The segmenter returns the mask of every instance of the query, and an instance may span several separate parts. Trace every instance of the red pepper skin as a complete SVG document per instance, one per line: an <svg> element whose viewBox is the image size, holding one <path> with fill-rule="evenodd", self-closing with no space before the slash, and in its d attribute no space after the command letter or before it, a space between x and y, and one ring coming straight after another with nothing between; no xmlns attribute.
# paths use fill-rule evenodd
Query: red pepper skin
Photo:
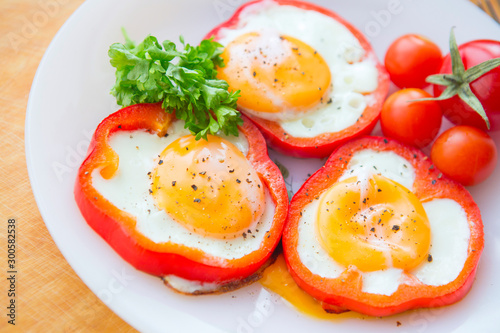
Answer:
<svg viewBox="0 0 500 333"><path fill-rule="evenodd" d="M351 310L371 316L386 316L417 308L442 306L454 303L463 298L472 286L477 266L484 244L483 226L479 209L466 189L456 182L442 175L432 164L430 160L420 150L401 144L394 140L377 137L365 137L351 142L338 148L330 157L324 166L308 179L292 199L282 241L284 253L290 273L301 288L323 303L323 307L331 312L340 312ZM297 250L298 236L297 229L301 212L305 206L336 182L346 169L353 154L364 149L372 149L378 151L392 151L403 157L414 166L416 174L414 193L422 202L437 198L450 198L459 203L466 212L471 232L467 259L461 272L455 280L443 286L427 286L416 280L413 286L401 284L396 292L390 296L365 293L361 291L361 276L356 270L348 269L335 279L326 279L312 273L301 263Z"/></svg>
<svg viewBox="0 0 500 333"><path fill-rule="evenodd" d="M243 116L244 123L239 129L246 137L249 143L249 151L247 157L269 191L276 206L272 228L262 242L261 248L241 258L231 260L214 257L199 250L168 242L156 244L135 230L135 218L114 206L92 186L92 171L102 166L101 175L107 179L111 178L118 167L118 158L107 142L110 135L118 131L130 131L143 129L163 136L174 117L161 109L161 103L133 105L120 110L104 119L96 129L89 148L88 155L79 170L74 190L75 198L83 216L89 225L123 258L137 269L156 276L163 276L171 274L190 280L223 283L237 281L253 274L266 262L279 242L288 210L288 197L284 181L278 168L269 158L264 138L251 122Z"/></svg>
<svg viewBox="0 0 500 333"><path fill-rule="evenodd" d="M294 137L284 131L282 127L276 122L263 119L249 115L249 117L262 133L271 147L276 150L286 155L305 158L320 158L328 156L337 147L355 138L370 134L379 119L382 106L389 89L390 80L384 66L377 61L377 68L379 73L377 90L372 93L374 103L366 108L358 121L353 125L339 132L327 133L311 138ZM351 24L337 14L325 8L309 3L301 1L285 0L273 0L280 5L289 5L308 10L313 10L328 16L339 22L347 28L358 40L366 53L365 57L370 57L377 59L371 46L365 36ZM247 3L239 8L229 20L216 27L206 35L206 39L213 37L218 41L221 29L236 27L239 21L240 13L248 6L260 2L260 0Z"/></svg>

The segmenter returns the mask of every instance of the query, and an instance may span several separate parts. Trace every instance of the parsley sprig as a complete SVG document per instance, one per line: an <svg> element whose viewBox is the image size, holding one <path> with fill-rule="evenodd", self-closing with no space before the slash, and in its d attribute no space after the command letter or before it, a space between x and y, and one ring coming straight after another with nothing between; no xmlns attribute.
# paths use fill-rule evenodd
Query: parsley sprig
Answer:
<svg viewBox="0 0 500 333"><path fill-rule="evenodd" d="M243 123L239 113L236 109L236 103L239 96L239 91L229 92L227 82L215 78L217 73L216 67L224 67L223 60L220 56L223 46L211 39L202 41L199 46L194 47L185 43L184 38L179 37L184 49L177 50L176 44L167 40L160 44L155 36L147 36L138 46L128 38L124 30L125 44L115 43L111 45L108 53L111 65L116 68L116 81L111 91L116 98L119 105L126 106L139 103L151 103L162 102L162 108L171 113L175 111L176 117L185 121L185 126L195 135L197 140L201 138L206 139L207 134L215 134L220 131L227 135L238 135L237 126Z"/></svg>

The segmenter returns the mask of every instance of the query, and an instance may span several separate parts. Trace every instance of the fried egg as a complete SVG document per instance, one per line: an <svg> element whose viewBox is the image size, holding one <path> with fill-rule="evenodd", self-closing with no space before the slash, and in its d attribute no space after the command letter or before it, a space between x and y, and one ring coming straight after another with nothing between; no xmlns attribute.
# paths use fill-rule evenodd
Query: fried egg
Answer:
<svg viewBox="0 0 500 333"><path fill-rule="evenodd" d="M176 120L170 125L166 136L161 137L143 130L115 132L109 139L109 144L119 157L119 168L111 179L104 179L97 168L92 174L92 184L99 193L115 206L136 218L135 228L144 236L157 244L167 243L180 245L200 251L221 261L241 258L260 248L262 242L273 223L275 204L267 188L246 157L249 149L249 143L241 132L238 137L208 136L208 141L195 139L184 127L184 121ZM179 277L170 277L179 290L185 292L196 290L208 291L216 289L219 285L185 280Z"/></svg>
<svg viewBox="0 0 500 333"><path fill-rule="evenodd" d="M358 270L362 277L362 291L367 293L390 296L403 284L420 283L431 286L445 285L455 280L463 269L468 253L470 230L466 213L459 203L451 199L437 198L422 202L412 191L415 180L415 171L411 163L392 151L378 151L366 149L353 154L346 170L337 182L304 208L298 224L298 253L301 261L312 273L325 278L337 278L349 268Z"/></svg>
<svg viewBox="0 0 500 333"><path fill-rule="evenodd" d="M359 41L347 27L331 17L317 11L304 9L289 5L281 5L272 1L261 1L243 9L236 24L221 29L218 34L218 41L225 46L222 56L226 65L219 69L218 77L228 82L231 89L242 91L238 104L239 108L252 116L277 122L289 134L295 137L315 137L324 133L337 132L354 125L367 107L373 103L372 92L376 91L378 84L378 75L377 62L373 55L367 55Z"/></svg>

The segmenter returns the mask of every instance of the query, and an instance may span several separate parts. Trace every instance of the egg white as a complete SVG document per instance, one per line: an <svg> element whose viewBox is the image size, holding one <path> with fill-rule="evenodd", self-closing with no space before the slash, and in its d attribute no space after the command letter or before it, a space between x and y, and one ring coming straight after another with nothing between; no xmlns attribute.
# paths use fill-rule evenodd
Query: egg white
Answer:
<svg viewBox="0 0 500 333"><path fill-rule="evenodd" d="M432 262L426 260L409 272L424 284L435 286L445 285L456 279L463 268L466 260L470 237L470 231L466 214L464 210L456 201L449 199L435 199L422 203L429 219L431 230L431 244L429 252L432 256ZM318 200L314 200L304 208L298 226L298 252L301 262L314 274L327 278L338 278L346 268L334 260L323 247L318 239L315 221L321 199L321 195ZM372 174L378 174L393 180L412 190L415 179L415 171L412 164L394 152L380 152L367 149L353 154L347 169L340 179L346 179L353 176L366 177ZM411 283L405 279L402 269L389 268L372 272L362 272L363 285L362 291L373 294L392 295L398 288L400 284Z"/></svg>
<svg viewBox="0 0 500 333"><path fill-rule="evenodd" d="M115 206L124 211L136 217L136 229L142 234L156 243L170 242L201 250L207 254L223 259L233 259L240 258L260 248L261 243L266 236L266 231L270 230L274 218L275 205L268 190L265 186L265 207L263 215L260 220L250 227L251 232L245 237L240 237L232 239L215 239L191 232L182 225L178 223L163 210L159 209L149 191L151 187L151 180L148 175L158 165L159 155L173 141L190 133L184 127L184 121L175 121L168 130L168 137L163 137L143 131L117 132L109 138L110 147L119 155L119 166L115 175L110 179L104 179L96 169L92 174L92 183L95 189ZM248 152L248 142L241 132L239 136L224 137L235 145L245 156Z"/></svg>
<svg viewBox="0 0 500 333"><path fill-rule="evenodd" d="M286 110L280 113L263 113L245 109L244 111L261 118L277 121L286 132L295 137L314 137L324 133L337 132L355 124L366 108L373 103L374 97L370 94L378 88L378 71L376 66L377 60L371 57L365 57L365 51L356 38L346 27L330 17L312 10L308 10L286 5L280 5L272 1L265 1L247 7L241 12L239 24L235 27L221 29L219 42L223 45L227 45L239 36L249 32L258 32L272 36L287 35L298 39L315 49L324 59L329 67L332 77L332 85L319 104L315 106L307 113L298 113L291 110ZM250 75L247 80L254 80Z"/></svg>

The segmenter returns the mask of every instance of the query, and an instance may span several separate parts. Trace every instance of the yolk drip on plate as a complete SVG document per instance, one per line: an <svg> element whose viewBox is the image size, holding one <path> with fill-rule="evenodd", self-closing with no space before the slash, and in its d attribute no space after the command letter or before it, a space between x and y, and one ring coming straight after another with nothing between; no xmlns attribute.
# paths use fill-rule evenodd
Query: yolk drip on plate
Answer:
<svg viewBox="0 0 500 333"><path fill-rule="evenodd" d="M335 319L353 317L360 317L360 314L353 312L349 312L338 314L327 313L318 301L300 288L296 283L288 271L284 257L281 253L272 265L265 270L261 279L260 282L265 288L278 294L286 300L302 313L315 318L332 320Z"/></svg>
<svg viewBox="0 0 500 333"><path fill-rule="evenodd" d="M218 238L233 238L239 236L261 217L264 211L265 199L264 188L258 175L241 151L228 141L218 136L208 136L208 142L204 140L196 141L194 136L188 135L176 140L166 147L159 157L158 165L153 172L152 177L153 181L151 191L158 206L169 214L177 221L193 232L206 236Z"/></svg>
<svg viewBox="0 0 500 333"><path fill-rule="evenodd" d="M401 185L385 177L374 175L365 179L353 177L337 183L328 189L322 197L317 215L317 228L320 240L324 248L335 261L345 266L354 265L361 271L368 272L394 267L407 271L418 266L426 257L429 250L431 238L430 225L425 211L420 201L412 192Z"/></svg>
<svg viewBox="0 0 500 333"><path fill-rule="evenodd" d="M277 113L287 109L302 112L318 103L329 88L331 81L331 75L328 65L318 52L310 46L295 38L268 33L257 33L253 32L241 35L230 43L225 49L221 56L226 66L219 69L218 78L228 81L231 90L241 90L241 96L238 102L239 106L245 109L266 113Z"/></svg>

